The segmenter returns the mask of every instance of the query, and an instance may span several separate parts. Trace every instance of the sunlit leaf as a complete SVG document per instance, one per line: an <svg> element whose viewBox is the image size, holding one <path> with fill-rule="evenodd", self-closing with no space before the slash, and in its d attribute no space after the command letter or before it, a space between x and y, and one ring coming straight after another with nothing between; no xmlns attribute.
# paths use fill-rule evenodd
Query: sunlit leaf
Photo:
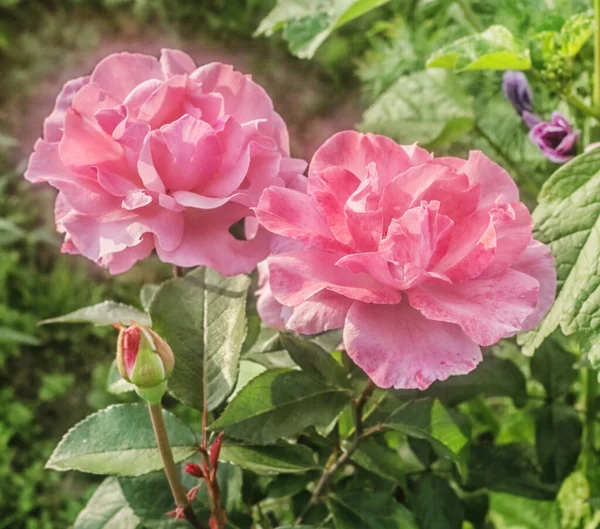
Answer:
<svg viewBox="0 0 600 529"><path fill-rule="evenodd" d="M436 51L428 60L426 66L430 68L448 68L460 71L479 70L526 70L531 68L529 50L520 43L507 28L495 24L479 34L464 37Z"/></svg>

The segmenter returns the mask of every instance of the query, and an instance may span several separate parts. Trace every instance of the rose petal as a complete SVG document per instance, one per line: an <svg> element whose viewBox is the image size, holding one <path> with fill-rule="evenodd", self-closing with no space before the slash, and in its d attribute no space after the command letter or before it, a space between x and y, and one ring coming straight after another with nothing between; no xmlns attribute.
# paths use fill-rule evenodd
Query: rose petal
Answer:
<svg viewBox="0 0 600 529"><path fill-rule="evenodd" d="M534 329L540 322L544 315L548 312L554 301L556 290L557 274L554 265L554 259L548 246L534 240L528 246L518 259L512 266L513 269L527 274L538 280L539 284L538 300L535 309L524 321L521 326L521 331L526 331Z"/></svg>
<svg viewBox="0 0 600 529"><path fill-rule="evenodd" d="M312 249L288 252L284 254L272 255L269 259L270 285L276 299L282 304L293 307L298 305L323 290L328 290L345 296L352 299L364 301L370 303L398 303L401 298L400 292L393 290L378 283L367 274L354 273L344 268L334 265L341 255Z"/></svg>
<svg viewBox="0 0 600 529"><path fill-rule="evenodd" d="M536 279L524 273L511 269L507 269L495 277L484 279L473 279L465 285L455 285L443 283L425 283L414 289L408 291L410 304L429 319L458 324L469 337L477 344L487 346L494 344L504 337L510 336L520 331L525 320L532 314L538 301L539 283Z"/></svg>
<svg viewBox="0 0 600 529"><path fill-rule="evenodd" d="M503 197L504 201L510 203L519 201L519 191L516 184L507 171L491 160L480 151L471 151L468 160L461 169L469 178L472 185L480 184L482 193L480 208L488 207L494 204L499 197Z"/></svg>
<svg viewBox="0 0 600 529"><path fill-rule="evenodd" d="M509 205L505 205L491 210L497 212L493 214L494 229L496 234L496 249L494 257L491 263L483 272L480 276L481 278L492 277L496 275L514 263L527 247L531 240L533 223L527 207L522 203L518 202Z"/></svg>
<svg viewBox="0 0 600 529"><path fill-rule="evenodd" d="M222 154L221 147L212 127L206 123L191 116L186 115L150 134L153 164L165 187L171 191L187 191L194 190L201 191L205 185L215 177L219 168Z"/></svg>
<svg viewBox="0 0 600 529"><path fill-rule="evenodd" d="M89 82L91 76L85 76L68 81L63 87L57 97L53 111L45 120L43 134L45 140L51 142L58 142L62 137L64 120L66 111L71 105L74 97L81 88Z"/></svg>
<svg viewBox="0 0 600 529"><path fill-rule="evenodd" d="M348 227L344 207L350 197L356 190L361 182L351 171L338 167L330 167L322 171L308 180L308 192L318 203L332 232L336 239L351 246L354 241Z"/></svg>
<svg viewBox="0 0 600 529"><path fill-rule="evenodd" d="M117 53L109 56L102 60L95 68L91 77L91 82L97 83L104 91L111 95L119 102L123 102L130 92L139 84L150 79L164 79L159 62L155 57L141 54Z"/></svg>
<svg viewBox="0 0 600 529"><path fill-rule="evenodd" d="M63 199L68 201L71 208L75 208L77 211L91 215L102 215L119 209L119 201L105 191L91 175L79 174L65 166L59 156L59 144L38 140L35 145L34 152L30 158L28 167L25 173L25 178L34 183L46 182L62 192Z"/></svg>
<svg viewBox="0 0 600 529"><path fill-rule="evenodd" d="M488 210L482 210L454 225L446 251L432 271L446 275L451 281L459 283L479 276L492 262L496 254L497 243L493 217Z"/></svg>
<svg viewBox="0 0 600 529"><path fill-rule="evenodd" d="M383 136L371 134L363 134L353 131L344 131L331 136L316 152L309 167L309 178L317 178L320 172L329 167L336 166L342 167L362 179L366 168L369 163L374 162L381 178L380 187L383 188L392 178L410 167L410 158L404 148L389 138Z"/></svg>
<svg viewBox="0 0 600 529"><path fill-rule="evenodd" d="M230 227L241 219L252 215L251 210L237 204L228 203L217 209L211 210L188 209L184 212L185 228L181 244L173 250L167 251L157 243L157 253L162 261L186 267L205 265L213 267L222 274L228 276L243 273L249 273L255 268L257 263L265 259L269 252L270 234L261 228L251 241L238 240L228 232Z"/></svg>
<svg viewBox="0 0 600 529"><path fill-rule="evenodd" d="M406 302L396 305L373 305L356 302L348 310L343 336L344 344L349 355L367 374L378 386L385 388L392 387L406 389L414 388L425 389L436 380L444 380L450 376L464 374L475 368L482 358L480 348L468 338L457 325L429 320L412 308Z"/></svg>
<svg viewBox="0 0 600 529"><path fill-rule="evenodd" d="M282 316L282 311L283 307L274 297L270 288L269 279L268 265L267 261L263 261L257 264L258 278L258 287L255 293L257 297L256 308L261 321L269 327L276 329L285 329L285 322Z"/></svg>
<svg viewBox="0 0 600 529"><path fill-rule="evenodd" d="M337 293L329 291L322 291L315 294L302 303L294 307L285 325L287 328L302 334L311 335L330 330L340 329L343 328L347 312L354 301L347 297Z"/></svg>
<svg viewBox="0 0 600 529"><path fill-rule="evenodd" d="M134 246L126 248L122 251L106 255L99 259L99 264L104 267L109 269L111 274L119 274L128 270L138 261L145 259L151 254L154 247L153 237L149 234L145 234L140 243Z"/></svg>
<svg viewBox="0 0 600 529"><path fill-rule="evenodd" d="M126 164L123 154L123 149L112 137L94 126L71 108L66 111L63 137L59 144L59 152L62 162L68 167L81 167L98 166L117 171L127 172Z"/></svg>
<svg viewBox="0 0 600 529"><path fill-rule="evenodd" d="M162 49L159 61L162 71L165 76L189 74L193 72L196 68L194 60L187 54L179 50L169 49Z"/></svg>
<svg viewBox="0 0 600 529"><path fill-rule="evenodd" d="M263 226L273 233L289 237L304 243L316 246L323 249L347 253L352 250L335 239L325 219L318 209L315 201L309 196L296 191L279 187L272 187L265 190L260 199L256 212L257 219Z"/></svg>

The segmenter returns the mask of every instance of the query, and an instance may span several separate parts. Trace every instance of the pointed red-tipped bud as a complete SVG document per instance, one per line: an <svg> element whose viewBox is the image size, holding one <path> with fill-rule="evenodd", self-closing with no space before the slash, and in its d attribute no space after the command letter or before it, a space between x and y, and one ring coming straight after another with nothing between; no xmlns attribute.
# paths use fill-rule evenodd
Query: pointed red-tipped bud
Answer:
<svg viewBox="0 0 600 529"><path fill-rule="evenodd" d="M219 529L219 525L217 519L213 516L211 516L209 520L209 523L210 529Z"/></svg>
<svg viewBox="0 0 600 529"><path fill-rule="evenodd" d="M204 477L204 473L200 467L200 466L194 463L188 463L185 468L185 472L199 479L203 478Z"/></svg>
<svg viewBox="0 0 600 529"><path fill-rule="evenodd" d="M188 494L187 492L187 497L189 501L193 501L194 500L201 485L198 485L189 490Z"/></svg>
<svg viewBox="0 0 600 529"><path fill-rule="evenodd" d="M217 469L221 447L223 432L221 432L213 444L210 449L209 456L210 463L213 469Z"/></svg>
<svg viewBox="0 0 600 529"><path fill-rule="evenodd" d="M182 507L178 507L174 510L166 513L169 517L176 519L185 519L184 508Z"/></svg>

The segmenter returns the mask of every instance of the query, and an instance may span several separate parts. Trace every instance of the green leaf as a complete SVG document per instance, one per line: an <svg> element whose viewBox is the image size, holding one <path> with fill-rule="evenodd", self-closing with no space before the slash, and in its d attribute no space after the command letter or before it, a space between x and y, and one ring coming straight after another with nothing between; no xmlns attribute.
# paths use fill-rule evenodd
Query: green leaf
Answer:
<svg viewBox="0 0 600 529"><path fill-rule="evenodd" d="M574 365L577 360L576 356L561 349L559 344L549 339L537 350L531 360L531 376L543 385L548 396L554 399L568 392L571 386L578 376L577 370L574 369Z"/></svg>
<svg viewBox="0 0 600 529"><path fill-rule="evenodd" d="M277 351L281 351L281 345L279 342L279 330L264 326L260 321L258 329L258 334L252 341L246 340L246 341L242 350L242 355L251 354L273 353Z"/></svg>
<svg viewBox="0 0 600 529"><path fill-rule="evenodd" d="M278 0L276 5L258 27L256 35L270 35L283 28L283 37L288 43L290 52L301 58L311 58L319 47L331 33L343 25L386 3L390 0Z"/></svg>
<svg viewBox="0 0 600 529"><path fill-rule="evenodd" d="M560 53L567 57L572 57L576 56L588 39L593 35L595 26L593 13L581 13L572 16L566 21L561 30L560 35L561 46Z"/></svg>
<svg viewBox="0 0 600 529"><path fill-rule="evenodd" d="M542 482L540 473L533 456L530 446L514 443L496 446L490 445L479 445L471 446L468 463L468 480L464 486L465 490L474 490L486 488L490 490L523 496L533 499L553 499L557 491L557 487Z"/></svg>
<svg viewBox="0 0 600 529"><path fill-rule="evenodd" d="M352 456L352 460L367 470L395 483L403 483L405 478L404 465L400 456L397 451L391 448L379 439L375 437L370 437L361 442L358 449Z"/></svg>
<svg viewBox="0 0 600 529"><path fill-rule="evenodd" d="M175 508L173 497L164 471L159 471L136 477L119 477L119 483L126 499L135 514L143 520L144 525L147 529L182 528L189 527L186 521L180 522L166 518L165 514ZM241 501L242 471L226 463L220 463L217 473L217 479L222 492L221 501L229 515L240 509ZM196 516L200 519L207 519L210 515L210 501L207 494L205 485L202 483L192 503ZM201 483L198 479L191 476L179 468L179 474L184 489L188 490ZM200 463L200 458L194 458L195 463Z"/></svg>
<svg viewBox="0 0 600 529"><path fill-rule="evenodd" d="M584 473L580 471L576 471L571 474L564 480L557 496L557 500L560 507L561 515L561 529L579 529L591 517L591 507L588 501L590 494L590 487L588 482Z"/></svg>
<svg viewBox="0 0 600 529"><path fill-rule="evenodd" d="M0 343L4 343L23 344L36 346L41 344L40 340L35 337L13 329L6 327L0 326Z"/></svg>
<svg viewBox="0 0 600 529"><path fill-rule="evenodd" d="M543 31L534 35L532 39L532 50L536 58L540 56L545 66L551 64L557 53L558 44L560 37L558 33L553 31Z"/></svg>
<svg viewBox="0 0 600 529"><path fill-rule="evenodd" d="M301 367L303 371L317 378L321 378L328 383L344 388L351 388L346 372L343 367L331 357L332 356L315 343L302 339L298 336L281 334L281 344L288 352L296 364Z"/></svg>
<svg viewBox="0 0 600 529"><path fill-rule="evenodd" d="M238 376L234 390L228 398L228 401L233 400L237 395L251 380L267 370L267 368L260 364L253 361L249 361L242 359L239 363Z"/></svg>
<svg viewBox="0 0 600 529"><path fill-rule="evenodd" d="M329 495L327 504L332 515L336 529L419 529L409 511L387 494L361 491L333 494Z"/></svg>
<svg viewBox="0 0 600 529"><path fill-rule="evenodd" d="M122 404L110 406L89 416L68 431L55 449L45 467L60 471L77 470L97 474L112 474L122 476L136 476L162 468L162 461L157 448L149 415L145 405L139 404ZM176 461L181 461L195 452L197 441L194 433L170 412L164 412L167 429Z"/></svg>
<svg viewBox="0 0 600 529"><path fill-rule="evenodd" d="M580 419L576 411L568 405L554 403L537 409L535 414L536 436L536 449L538 462L542 470L542 479L547 482L560 483L569 475L574 468L581 449L581 438L583 427Z"/></svg>
<svg viewBox="0 0 600 529"><path fill-rule="evenodd" d="M134 529L138 528L140 521L129 506L122 492L117 479L111 477L102 482L88 502L86 506L79 514L74 524L74 529Z"/></svg>
<svg viewBox="0 0 600 529"><path fill-rule="evenodd" d="M165 522L170 526L177 524L172 520L168 520L165 515L175 508L173 497L164 471L160 470L136 477L119 477L118 481L124 497L136 516L143 520L145 527L154 527L154 521L161 520ZM181 468L177 468L183 487L187 490L199 483L197 479L183 472Z"/></svg>
<svg viewBox="0 0 600 529"><path fill-rule="evenodd" d="M359 128L362 132L370 132L387 135L401 143L410 143L417 142L429 148L450 144L471 130L474 124L473 100L456 81L451 73L441 70L425 70L401 77L366 110Z"/></svg>
<svg viewBox="0 0 600 529"><path fill-rule="evenodd" d="M526 379L520 369L510 360L491 355L485 355L483 360L474 370L467 374L458 376L453 376L444 381L437 381L424 391L414 390L401 390L394 393L402 398L435 397L449 407L470 400L480 394L488 396L507 396L512 398L516 406L523 406L527 401Z"/></svg>
<svg viewBox="0 0 600 529"><path fill-rule="evenodd" d="M120 394L131 391L135 391L135 386L122 378L115 361L113 361L110 368L108 376L107 384L107 388L110 393L116 394Z"/></svg>
<svg viewBox="0 0 600 529"><path fill-rule="evenodd" d="M309 426L327 426L350 401L350 395L347 391L328 385L323 381L300 371L285 369L266 372L251 380L231 402L225 411L211 427L216 430L222 430L229 436L254 444L271 444L282 438L293 436Z"/></svg>
<svg viewBox="0 0 600 529"><path fill-rule="evenodd" d="M306 489L309 484L315 480L315 472L310 472L302 474L280 474L267 484L266 496L270 498L274 498L278 499L293 496Z"/></svg>
<svg viewBox="0 0 600 529"><path fill-rule="evenodd" d="M27 232L9 220L4 218L0 218L0 246L5 246L14 243L27 237ZM0 136L0 145L1 143L1 134Z"/></svg>
<svg viewBox="0 0 600 529"><path fill-rule="evenodd" d="M600 149L595 149L577 157L557 170L545 183L538 198L539 205L533 213L536 239L549 245L555 258L560 292L553 306L537 330L520 337L520 342L524 344L523 351L531 355L559 325L565 336L577 332L595 336L600 314Z"/></svg>
<svg viewBox="0 0 600 529"><path fill-rule="evenodd" d="M145 311L149 311L152 300L160 288L160 285L152 284L144 284L140 291L140 301Z"/></svg>
<svg viewBox="0 0 600 529"><path fill-rule="evenodd" d="M80 309L65 315L41 321L40 324L61 323L92 323L98 326L102 326L118 324L128 325L132 322L136 322L147 326L151 326L151 321L148 315L134 307L113 301L104 301L102 303Z"/></svg>
<svg viewBox="0 0 600 529"><path fill-rule="evenodd" d="M317 468L312 451L306 446L285 443L269 446L248 445L224 443L220 455L220 459L234 464L259 474L289 474L302 473Z"/></svg>
<svg viewBox="0 0 600 529"><path fill-rule="evenodd" d="M249 277L242 275L226 278L208 268L200 267L180 278L171 280L163 284L152 300L150 310L154 324L154 330L166 339L175 354L175 367L168 384L173 395L188 405L202 409L204 392L207 396L207 408L212 410L221 404L229 395L235 387L241 348L246 334L246 321L245 308L247 291L250 283Z"/></svg>
<svg viewBox="0 0 600 529"><path fill-rule="evenodd" d="M526 70L531 68L529 50L520 43L506 27L495 24L479 34L464 37L436 51L428 60L426 66L428 68L448 68L460 71L479 70Z"/></svg>
<svg viewBox="0 0 600 529"><path fill-rule="evenodd" d="M490 495L490 512L489 517L493 522L495 529L561 529L560 520L560 512L556 501L540 501L514 495L501 493L494 493Z"/></svg>
<svg viewBox="0 0 600 529"><path fill-rule="evenodd" d="M461 430L446 408L439 401L431 399L422 399L408 402L399 407L385 420L385 424L392 429L400 431L406 435L428 440L441 455L456 459L463 448L468 442L468 438Z"/></svg>
<svg viewBox="0 0 600 529"><path fill-rule="evenodd" d="M476 529L482 529L485 527L488 516L490 505L490 500L489 495L486 491L478 494L470 494L461 498L462 503L465 515L464 514L465 520L470 522Z"/></svg>
<svg viewBox="0 0 600 529"><path fill-rule="evenodd" d="M418 523L420 529L461 529L464 516L464 511L460 500L452 488L445 479L438 476L429 474L424 476L418 483L411 502L411 506Z"/></svg>

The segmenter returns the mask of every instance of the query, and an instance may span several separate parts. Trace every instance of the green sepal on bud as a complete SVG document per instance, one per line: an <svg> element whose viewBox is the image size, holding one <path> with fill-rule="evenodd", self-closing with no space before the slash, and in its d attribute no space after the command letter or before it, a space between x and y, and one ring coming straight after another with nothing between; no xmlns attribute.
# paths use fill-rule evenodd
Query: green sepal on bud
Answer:
<svg viewBox="0 0 600 529"><path fill-rule="evenodd" d="M136 386L136 390L140 396L149 402L159 402L166 389L166 381L173 371L174 363L174 358L171 348L161 337L149 328L140 324L134 323L128 327L120 327L117 345L117 366L123 379Z"/></svg>

